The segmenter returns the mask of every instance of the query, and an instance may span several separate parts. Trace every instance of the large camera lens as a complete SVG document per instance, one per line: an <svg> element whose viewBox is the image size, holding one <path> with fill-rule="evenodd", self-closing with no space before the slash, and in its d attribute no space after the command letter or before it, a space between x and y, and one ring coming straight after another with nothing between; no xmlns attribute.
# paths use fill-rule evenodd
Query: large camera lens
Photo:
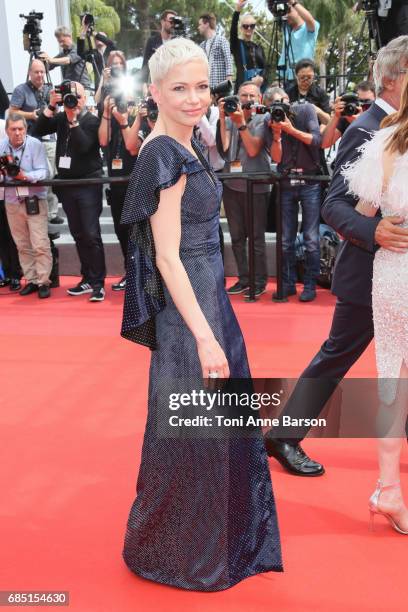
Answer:
<svg viewBox="0 0 408 612"><path fill-rule="evenodd" d="M270 112L271 116L271 120L277 123L284 122L286 117L286 111L288 110L287 105L286 105L281 102L275 102L271 105Z"/></svg>
<svg viewBox="0 0 408 612"><path fill-rule="evenodd" d="M342 101L346 103L343 111L341 116L352 116L358 113L359 108L359 103L358 96L352 92L348 94L344 94L341 98Z"/></svg>
<svg viewBox="0 0 408 612"><path fill-rule="evenodd" d="M78 104L78 99L76 95L77 94L71 93L66 93L63 98L63 102L64 106L70 109L71 109L75 108Z"/></svg>
<svg viewBox="0 0 408 612"><path fill-rule="evenodd" d="M239 103L239 99L238 96L227 96L229 97L224 98L224 111L226 115L229 115L237 111Z"/></svg>
<svg viewBox="0 0 408 612"><path fill-rule="evenodd" d="M218 99L219 98L225 97L231 94L232 92L232 82L229 80L225 80L227 81L223 81L216 86L212 88L211 87L210 93Z"/></svg>

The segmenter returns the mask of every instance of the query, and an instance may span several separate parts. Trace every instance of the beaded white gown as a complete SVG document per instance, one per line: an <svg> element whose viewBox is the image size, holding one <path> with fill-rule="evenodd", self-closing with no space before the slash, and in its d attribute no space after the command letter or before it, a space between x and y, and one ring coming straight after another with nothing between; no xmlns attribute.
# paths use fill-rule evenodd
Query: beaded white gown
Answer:
<svg viewBox="0 0 408 612"><path fill-rule="evenodd" d="M404 362L408 367L408 253L397 253L380 247L375 254L373 273L373 290L372 295L373 307L374 334L378 377L383 380L379 386L380 399L388 404L392 403L395 399L401 368ZM354 163L343 166L342 173L349 185L349 191L361 199L356 209L362 214L373 217L379 207L382 216L401 216L405 221L399 226L408 228L408 153L396 156L388 183L384 184L383 154L389 138L398 126L391 126L376 132L372 139L368 141L360 148L361 156Z"/></svg>

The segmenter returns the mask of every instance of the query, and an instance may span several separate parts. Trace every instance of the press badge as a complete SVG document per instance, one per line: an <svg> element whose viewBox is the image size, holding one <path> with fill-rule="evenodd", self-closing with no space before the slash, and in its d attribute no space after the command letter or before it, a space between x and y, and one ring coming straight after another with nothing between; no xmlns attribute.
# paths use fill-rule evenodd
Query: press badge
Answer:
<svg viewBox="0 0 408 612"><path fill-rule="evenodd" d="M112 170L122 170L123 168L123 160L119 158L116 158L112 160Z"/></svg>
<svg viewBox="0 0 408 612"><path fill-rule="evenodd" d="M71 165L71 157L65 156L61 156L59 160L59 168L68 169L70 169Z"/></svg>
<svg viewBox="0 0 408 612"><path fill-rule="evenodd" d="M242 172L243 170L242 165L240 160L234 160L236 161L231 161L230 166L230 172Z"/></svg>

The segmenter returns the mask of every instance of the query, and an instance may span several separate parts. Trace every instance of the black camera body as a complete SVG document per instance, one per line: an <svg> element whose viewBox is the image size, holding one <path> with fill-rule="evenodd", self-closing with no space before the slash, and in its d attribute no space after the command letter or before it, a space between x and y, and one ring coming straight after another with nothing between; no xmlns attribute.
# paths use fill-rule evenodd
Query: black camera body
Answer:
<svg viewBox="0 0 408 612"><path fill-rule="evenodd" d="M235 95L231 95L224 98L224 111L227 116L237 111L240 104L239 96Z"/></svg>
<svg viewBox="0 0 408 612"><path fill-rule="evenodd" d="M20 167L13 155L9 154L5 154L0 157L0 171L3 175L7 175L11 178L15 178L20 172Z"/></svg>
<svg viewBox="0 0 408 612"><path fill-rule="evenodd" d="M353 116L358 113L361 108L359 100L358 95L354 93L347 93L343 95L342 94L341 99L345 103L345 107L342 112L342 116Z"/></svg>
<svg viewBox="0 0 408 612"><path fill-rule="evenodd" d="M41 25L41 21L44 17L43 13L32 11L28 15L20 14L19 17L26 19L26 22L23 29L23 42L24 50L28 51L37 55L41 52L41 46L42 40L40 36L42 32Z"/></svg>
<svg viewBox="0 0 408 612"><path fill-rule="evenodd" d="M291 109L290 105L286 103L280 101L276 101L271 104L268 110L271 116L271 120L277 123L283 122L289 114Z"/></svg>
<svg viewBox="0 0 408 612"><path fill-rule="evenodd" d="M148 97L143 100L141 104L143 108L147 109L147 116L150 121L153 122L157 121L158 116L159 112L158 107L156 103L152 97Z"/></svg>
<svg viewBox="0 0 408 612"><path fill-rule="evenodd" d="M377 10L379 5L378 0L362 0L362 6L363 10L369 13L373 12Z"/></svg>
<svg viewBox="0 0 408 612"><path fill-rule="evenodd" d="M78 96L75 82L68 80L64 80L59 86L55 86L54 91L62 96L62 100L56 104L61 105L71 109L75 108L78 104Z"/></svg>
<svg viewBox="0 0 408 612"><path fill-rule="evenodd" d="M286 16L290 12L291 8L289 4L288 0L267 0L268 8L275 18L282 18Z"/></svg>
<svg viewBox="0 0 408 612"><path fill-rule="evenodd" d="M95 26L95 21L94 16L90 13L85 13L80 15L81 24L83 22L86 27L87 25L88 33L91 34Z"/></svg>

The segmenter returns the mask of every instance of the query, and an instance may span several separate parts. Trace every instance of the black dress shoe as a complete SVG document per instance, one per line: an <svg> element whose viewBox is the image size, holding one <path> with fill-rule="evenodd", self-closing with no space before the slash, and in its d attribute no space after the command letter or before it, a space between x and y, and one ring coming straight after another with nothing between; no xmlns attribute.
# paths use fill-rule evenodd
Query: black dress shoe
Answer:
<svg viewBox="0 0 408 612"><path fill-rule="evenodd" d="M44 299L50 297L51 294L50 289L48 285L39 285L38 290L38 296L40 299Z"/></svg>
<svg viewBox="0 0 408 612"><path fill-rule="evenodd" d="M21 290L19 293L21 296L26 296L30 294L38 291L38 285L30 282L22 289Z"/></svg>
<svg viewBox="0 0 408 612"><path fill-rule="evenodd" d="M268 456L273 457L278 460L285 469L292 474L300 476L318 476L323 475L325 471L323 466L310 458L303 450L299 444L293 445L271 437L265 436L264 440L265 446Z"/></svg>
<svg viewBox="0 0 408 612"><path fill-rule="evenodd" d="M0 280L0 288L10 285L11 281L11 279L9 278L4 278Z"/></svg>
<svg viewBox="0 0 408 612"><path fill-rule="evenodd" d="M9 289L11 291L19 291L21 288L21 283L19 279L17 278L13 278L10 280Z"/></svg>

